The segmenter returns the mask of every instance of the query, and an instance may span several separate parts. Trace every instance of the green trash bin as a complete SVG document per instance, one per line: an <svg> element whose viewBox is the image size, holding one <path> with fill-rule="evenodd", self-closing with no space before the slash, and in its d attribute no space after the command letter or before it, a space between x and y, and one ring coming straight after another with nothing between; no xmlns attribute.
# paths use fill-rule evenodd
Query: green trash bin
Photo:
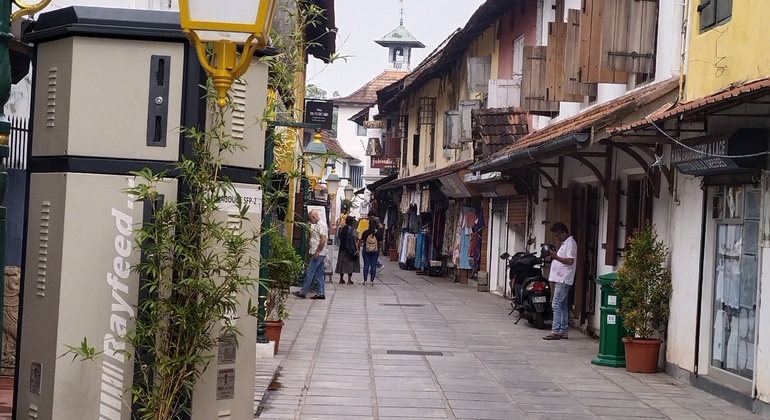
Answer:
<svg viewBox="0 0 770 420"><path fill-rule="evenodd" d="M622 340L627 334L622 322L622 318L618 315L616 310L621 300L613 286L618 274L613 272L598 277L596 281L601 287L601 306L600 347L599 352L596 358L592 360L592 364L611 367L626 367L625 349Z"/></svg>

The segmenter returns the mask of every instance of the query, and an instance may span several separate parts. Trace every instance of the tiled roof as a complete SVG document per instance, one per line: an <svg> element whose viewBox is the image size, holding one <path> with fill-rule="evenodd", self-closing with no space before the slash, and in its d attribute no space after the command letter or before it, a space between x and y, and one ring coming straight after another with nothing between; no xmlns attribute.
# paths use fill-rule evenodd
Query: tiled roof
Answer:
<svg viewBox="0 0 770 420"><path fill-rule="evenodd" d="M336 138L330 136L329 130L321 130L322 141L326 146L328 151L338 155L343 159L353 160L357 160L346 152Z"/></svg>
<svg viewBox="0 0 770 420"><path fill-rule="evenodd" d="M393 83L402 79L409 73L405 70L386 70L380 74L363 86L348 96L340 98L336 98L332 101L336 104L370 104L372 105L377 103L377 91L392 84Z"/></svg>
<svg viewBox="0 0 770 420"><path fill-rule="evenodd" d="M643 119L623 126L614 128L610 133L614 134L651 125L658 122L661 122L677 115L692 111L703 111L714 108L722 108L731 106L736 102L766 95L770 93L770 78L764 78L737 85L733 85L711 95L698 98L688 102L682 103L677 106L670 105L657 110Z"/></svg>
<svg viewBox="0 0 770 420"><path fill-rule="evenodd" d="M578 114L547 126L523 137L513 144L494 154L490 158L547 142L565 136L583 131L593 127L603 128L615 120L640 109L651 102L678 88L679 78L675 77L665 81L652 84L628 93L620 97L589 108Z"/></svg>
<svg viewBox="0 0 770 420"><path fill-rule="evenodd" d="M421 173L407 177L396 179L381 186L379 188L383 190L391 189L407 185L411 185L423 182L432 181L467 168L473 163L473 159L467 159L462 161L451 164L445 167Z"/></svg>
<svg viewBox="0 0 770 420"><path fill-rule="evenodd" d="M485 156L503 149L528 134L528 121L527 114L519 108L497 108L493 109L487 109L473 110L473 116L482 141L484 145Z"/></svg>

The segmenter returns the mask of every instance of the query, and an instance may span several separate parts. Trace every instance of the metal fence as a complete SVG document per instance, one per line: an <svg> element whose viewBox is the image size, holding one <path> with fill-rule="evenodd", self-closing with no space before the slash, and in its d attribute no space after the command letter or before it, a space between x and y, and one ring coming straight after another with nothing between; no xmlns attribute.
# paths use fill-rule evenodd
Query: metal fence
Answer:
<svg viewBox="0 0 770 420"><path fill-rule="evenodd" d="M27 170L27 154L29 134L29 118L10 117L11 127L11 131L9 141L9 157L3 158L3 162L7 168L12 169Z"/></svg>

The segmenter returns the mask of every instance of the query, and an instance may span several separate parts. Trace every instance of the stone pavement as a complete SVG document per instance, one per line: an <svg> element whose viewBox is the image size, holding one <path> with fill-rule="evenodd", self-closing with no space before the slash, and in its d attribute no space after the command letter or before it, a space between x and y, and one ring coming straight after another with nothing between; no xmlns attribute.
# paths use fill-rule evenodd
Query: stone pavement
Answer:
<svg viewBox="0 0 770 420"><path fill-rule="evenodd" d="M258 362L258 378L262 384L256 403L260 419L419 419L438 418L461 419L539 419L559 420L653 418L692 419L759 419L756 415L660 373L654 375L632 374L622 369L600 367L589 364L598 351L598 341L572 331L569 340L543 341L543 333L524 322L514 326L507 300L443 278L420 277L409 271L399 270L394 263L387 262L375 286L327 284L326 300L289 299L291 316L284 327L278 357ZM394 351L431 351L442 355L391 354ZM272 382L268 391L261 392L267 382Z"/></svg>

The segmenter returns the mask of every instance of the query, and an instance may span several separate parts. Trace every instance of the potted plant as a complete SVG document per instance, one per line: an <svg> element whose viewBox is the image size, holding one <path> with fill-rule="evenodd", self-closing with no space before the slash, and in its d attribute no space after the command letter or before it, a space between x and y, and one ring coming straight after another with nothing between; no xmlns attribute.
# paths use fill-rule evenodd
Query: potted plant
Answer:
<svg viewBox="0 0 770 420"><path fill-rule="evenodd" d="M262 263L268 268L268 294L266 298L267 330L266 335L269 341L275 341L274 354L277 354L280 340L281 329L284 324L283 320L287 318L289 314L286 308L286 301L290 288L303 273L305 268L303 260L294 248L290 240L285 236L276 232L270 232L270 253L268 259Z"/></svg>
<svg viewBox="0 0 770 420"><path fill-rule="evenodd" d="M646 224L630 238L622 268L618 272L614 286L620 298L618 312L623 318L623 323L629 335L623 338L625 349L627 370L632 372L653 373L657 371L660 347L662 340L653 336L665 328L668 322L670 294L672 289L670 272L666 266L669 249L658 238L655 228L651 224Z"/></svg>

